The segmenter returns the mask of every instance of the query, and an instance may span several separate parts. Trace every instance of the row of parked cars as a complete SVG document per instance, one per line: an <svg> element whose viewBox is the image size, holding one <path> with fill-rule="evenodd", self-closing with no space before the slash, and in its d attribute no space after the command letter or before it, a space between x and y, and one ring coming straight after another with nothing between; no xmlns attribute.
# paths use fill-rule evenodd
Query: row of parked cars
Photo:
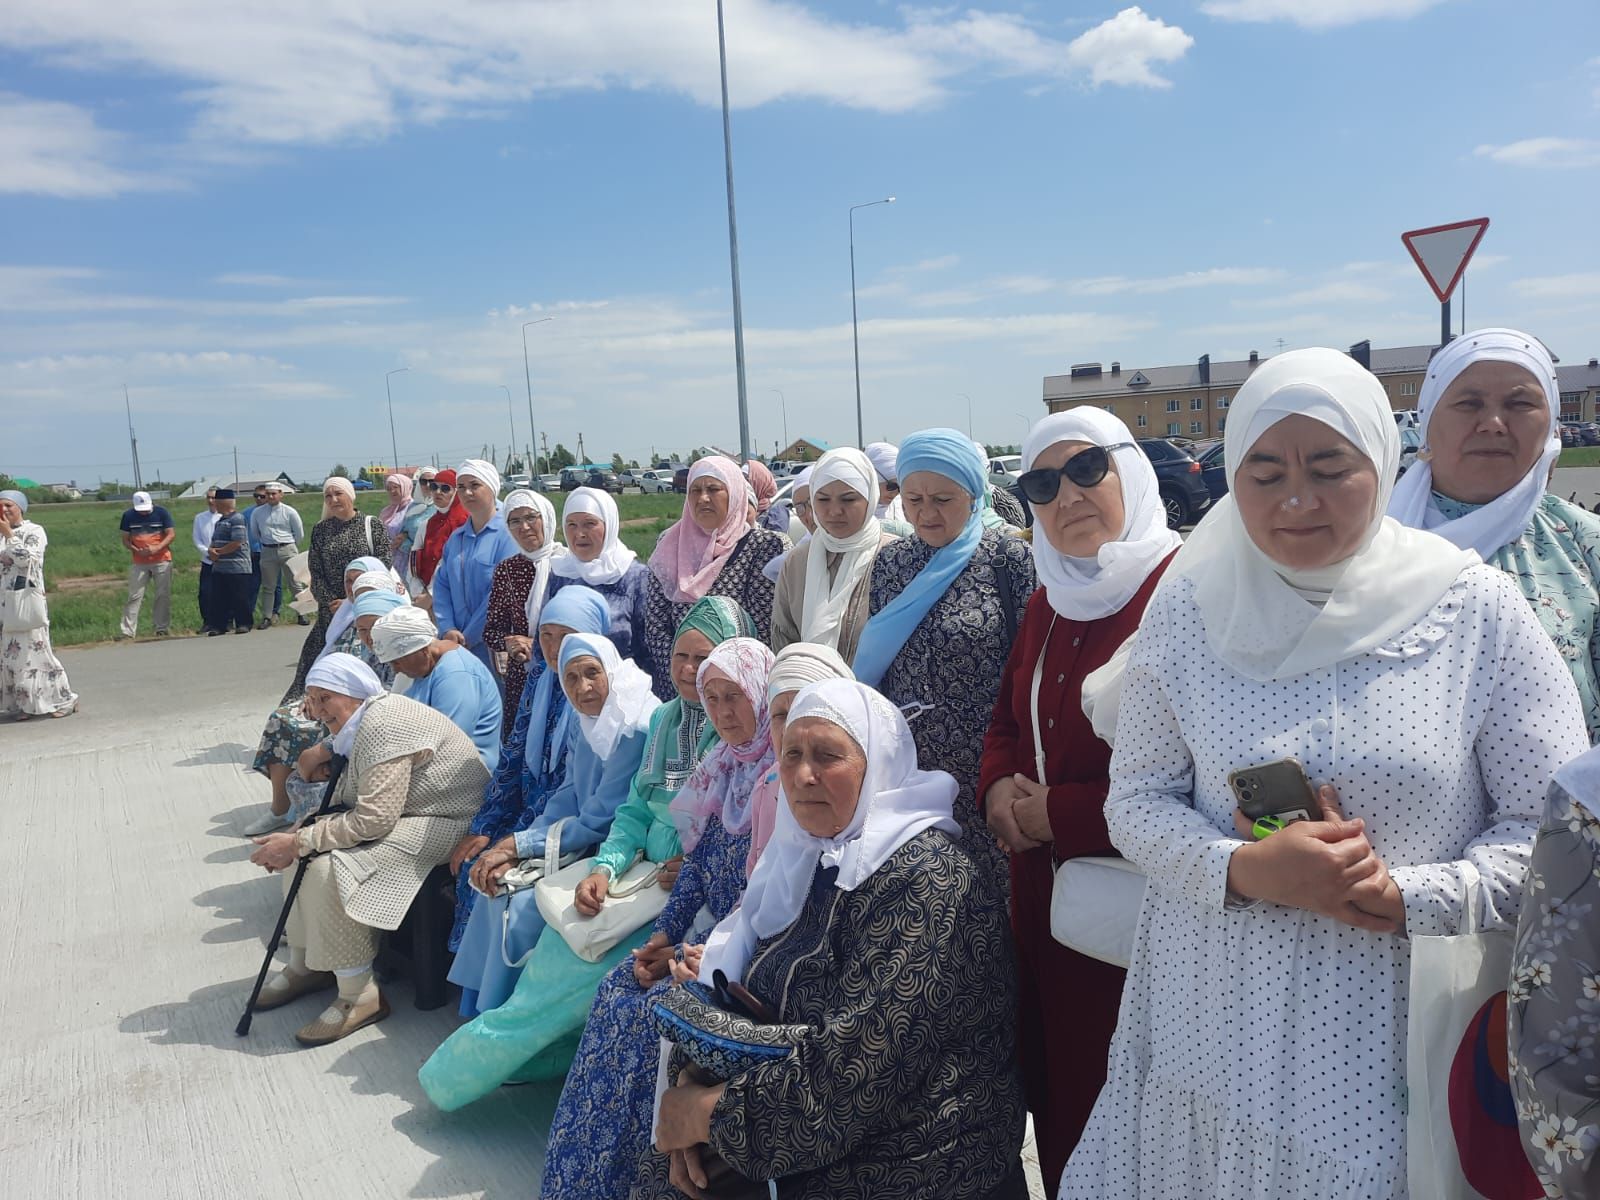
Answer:
<svg viewBox="0 0 1600 1200"><path fill-rule="evenodd" d="M1560 433L1563 447L1592 446L1600 445L1600 422L1581 422L1571 421L1560 423Z"/></svg>
<svg viewBox="0 0 1600 1200"><path fill-rule="evenodd" d="M1169 527L1175 529L1193 524L1207 511L1213 502L1228 492L1222 458L1222 443L1187 443L1161 438L1138 439L1138 444L1154 468ZM1011 490L1031 520L1031 512L1017 485L1022 463L1021 455L1000 455L989 459L990 484Z"/></svg>

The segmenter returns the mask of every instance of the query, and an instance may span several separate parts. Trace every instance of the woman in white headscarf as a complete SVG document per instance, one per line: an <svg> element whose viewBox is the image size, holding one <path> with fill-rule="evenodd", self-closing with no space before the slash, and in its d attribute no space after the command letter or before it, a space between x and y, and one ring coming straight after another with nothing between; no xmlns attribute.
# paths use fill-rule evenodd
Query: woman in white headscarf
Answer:
<svg viewBox="0 0 1600 1200"><path fill-rule="evenodd" d="M777 651L794 642L804 641L836 649L848 663L853 657L860 631L867 621L872 566L882 545L894 540L875 518L878 477L871 463L860 450L845 448L828 451L812 470L810 499L815 528L810 539L785 554L774 594L772 644Z"/></svg>
<svg viewBox="0 0 1600 1200"><path fill-rule="evenodd" d="M1405 1094L1409 937L1458 934L1468 904L1480 929L1514 924L1546 784L1558 766L1588 745L1573 680L1510 580L1446 541L1385 517L1400 444L1383 386L1344 353L1317 348L1282 354L1260 367L1234 398L1226 456L1229 493L1195 530L1148 605L1123 683L1105 814L1112 844L1148 876L1105 1085L1061 1182L1060 1197L1348 1197L1377 1200L1406 1194ZM1291 758L1303 766L1312 816L1277 829L1243 818L1228 776Z"/></svg>
<svg viewBox="0 0 1600 1200"><path fill-rule="evenodd" d="M696 1178L706 1144L747 1180L780 1180L782 1195L807 1200L864 1200L873 1196L1024 1197L1026 1192L1019 1155L1024 1120L1016 1073L1012 1022L995 1016L1010 1009L1015 987L1003 912L994 906L978 867L955 843L955 781L943 772L918 770L916 749L903 715L880 695L855 681L829 680L803 688L790 710L779 764L786 804L738 910L717 925L706 945L699 978L710 984L720 972L774 1008L778 1020L811 1027L792 1054L710 1088L682 1079L660 1101L655 1152L647 1157L633 1195L663 1199Z"/></svg>
<svg viewBox="0 0 1600 1200"><path fill-rule="evenodd" d="M602 595L610 613L609 635L621 658L629 660L652 677L653 684L670 683L670 662L654 663L643 635L648 591L649 569L621 539L621 518L615 498L601 490L581 486L565 496L562 519L568 551L554 567L551 582L552 594L569 585L583 585Z"/></svg>
<svg viewBox="0 0 1600 1200"><path fill-rule="evenodd" d="M900 498L900 487L898 470L898 447L891 443L875 442L867 445L864 452L878 475L878 498L874 508L874 516L881 521L905 521Z"/></svg>
<svg viewBox="0 0 1600 1200"><path fill-rule="evenodd" d="M1051 936L1050 911L1056 865L1071 858L1113 855L1103 812L1109 781L1110 747L1094 733L1083 709L1084 683L1136 633L1147 602L1181 541L1168 527L1154 470L1125 424L1102 409L1086 406L1046 416L1032 428L1023 446L1021 488L1034 509L1033 557L1040 585L1028 603L1001 682L984 747L978 786L989 828L1010 854L1012 920L1019 961L1019 1057L1047 1195L1053 1193L1102 1085L1123 982L1123 970L1069 950Z"/></svg>
<svg viewBox="0 0 1600 1200"><path fill-rule="evenodd" d="M1583 701L1591 743L1600 739L1600 642L1596 639L1600 602L1600 518L1546 490L1560 452L1558 380L1550 354L1535 337L1515 330L1490 328L1463 335L1441 350L1430 363L1417 405L1424 451L1396 488L1388 510L1400 523L1431 531L1464 548L1476 550L1484 561L1510 574L1525 595L1571 671Z"/></svg>
<svg viewBox="0 0 1600 1200"><path fill-rule="evenodd" d="M504 523L519 552L502 560L494 568L483 637L499 674L503 702L502 737L510 737L529 664L537 650L534 641L541 609L554 583L553 572L567 553L557 536L554 506L543 494L530 490L516 490L507 495L502 507Z"/></svg>
<svg viewBox="0 0 1600 1200"><path fill-rule="evenodd" d="M467 648L493 675L493 656L484 638L495 566L520 550L517 542L510 534L497 504L501 478L493 465L482 460L466 460L455 470L457 495L468 519L450 534L431 582L433 616L442 635ZM554 542L553 529L545 539Z"/></svg>

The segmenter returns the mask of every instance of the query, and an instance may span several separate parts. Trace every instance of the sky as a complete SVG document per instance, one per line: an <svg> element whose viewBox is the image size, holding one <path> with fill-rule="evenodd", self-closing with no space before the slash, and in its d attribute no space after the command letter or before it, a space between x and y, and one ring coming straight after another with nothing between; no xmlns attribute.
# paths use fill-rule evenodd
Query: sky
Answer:
<svg viewBox="0 0 1600 1200"><path fill-rule="evenodd" d="M145 478L187 479L240 469L315 480L335 465L391 461L387 377L400 460L448 463L529 440L529 394L537 434L597 458L740 446L714 0L387 0L6 0L0 27L0 470L45 481L130 479L125 383ZM1591 0L1147 0L1148 8L1006 0L959 8L837 0L726 0L728 62L750 425L757 452L798 437L855 443L848 209L892 195L897 202L854 212L861 398L869 441L944 424L1013 444L1041 412L1042 378L1085 360L1149 366L1315 345L1417 345L1438 339L1439 307L1401 245L1401 231L1486 215L1493 222L1465 278L1466 322L1528 328L1570 364L1600 352L1600 7Z"/></svg>

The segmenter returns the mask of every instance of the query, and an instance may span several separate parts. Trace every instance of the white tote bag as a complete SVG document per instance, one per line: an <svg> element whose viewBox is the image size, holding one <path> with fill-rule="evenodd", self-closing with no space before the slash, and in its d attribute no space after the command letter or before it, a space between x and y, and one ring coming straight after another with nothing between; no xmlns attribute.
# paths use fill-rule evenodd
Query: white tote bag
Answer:
<svg viewBox="0 0 1600 1200"><path fill-rule="evenodd" d="M600 912L591 918L578 913L574 901L577 886L594 871L594 860L591 856L543 878L535 886L535 903L549 926L557 931L576 955L590 962L598 962L625 937L653 921L665 907L670 893L658 885L660 865L641 858L611 884Z"/></svg>
<svg viewBox="0 0 1600 1200"><path fill-rule="evenodd" d="M39 629L48 624L48 615L44 593L29 580L19 576L15 582L20 586L0 590L0 626L9 631L24 632Z"/></svg>
<svg viewBox="0 0 1600 1200"><path fill-rule="evenodd" d="M1407 1169L1410 1200L1517 1200L1543 1195L1531 1172L1508 1171L1505 1155L1486 1150L1500 1138L1474 1137L1474 1124L1487 1133L1480 1092L1500 1083L1502 1104L1511 1104L1509 1092L1485 1065L1505 1057L1505 991L1509 982L1514 936L1513 930L1477 931L1483 884L1475 867L1462 862L1466 885L1460 935L1411 937L1410 995L1407 1040ZM1506 1181L1520 1174L1533 1185L1531 1192ZM1516 1120L1513 1112L1509 1128L1515 1136ZM1465 1162L1462 1147L1471 1148Z"/></svg>

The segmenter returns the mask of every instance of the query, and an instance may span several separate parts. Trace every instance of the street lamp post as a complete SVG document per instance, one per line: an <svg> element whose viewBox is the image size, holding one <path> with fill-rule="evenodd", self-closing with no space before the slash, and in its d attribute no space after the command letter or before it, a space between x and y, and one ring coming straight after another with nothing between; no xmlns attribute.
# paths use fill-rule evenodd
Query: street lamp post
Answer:
<svg viewBox="0 0 1600 1200"><path fill-rule="evenodd" d="M967 423L969 440L973 438L972 429L972 404L971 397L964 393L955 393L966 400L968 421Z"/></svg>
<svg viewBox="0 0 1600 1200"><path fill-rule="evenodd" d="M850 259L852 302L852 323L858 440L858 448L865 449L860 381L858 324L855 268L853 238L853 214L857 209L895 202L896 197L890 196L881 200L851 206L848 213L850 237Z"/></svg>
<svg viewBox="0 0 1600 1200"><path fill-rule="evenodd" d="M782 416L784 447L787 448L790 444L787 432L786 407L786 403L784 395L781 389L775 388L770 389L779 396Z"/></svg>
<svg viewBox="0 0 1600 1200"><path fill-rule="evenodd" d="M515 451L515 437L514 412L511 394L508 387L503 385L499 385L506 394L508 403L508 419L510 427L511 439L509 444L507 466L509 472L509 466Z"/></svg>
<svg viewBox="0 0 1600 1200"><path fill-rule="evenodd" d="M531 374L529 365L526 330L529 326L552 321L554 317L546 317L523 323L521 329L525 368L525 377L530 425L530 444L534 458L534 470L530 473L537 476L537 437L531 391Z"/></svg>
<svg viewBox="0 0 1600 1200"><path fill-rule="evenodd" d="M391 429L391 448L394 460L392 469L396 470L400 467L395 430L392 402L392 393L389 381L390 377L394 374L408 371L408 368L397 368L386 373L385 377L386 397L388 401L388 412Z"/></svg>
<svg viewBox="0 0 1600 1200"><path fill-rule="evenodd" d="M750 429L747 396L735 202L727 66L723 9L723 0L717 0L717 11L726 181L736 365L736 375L741 457L747 463L751 455Z"/></svg>

